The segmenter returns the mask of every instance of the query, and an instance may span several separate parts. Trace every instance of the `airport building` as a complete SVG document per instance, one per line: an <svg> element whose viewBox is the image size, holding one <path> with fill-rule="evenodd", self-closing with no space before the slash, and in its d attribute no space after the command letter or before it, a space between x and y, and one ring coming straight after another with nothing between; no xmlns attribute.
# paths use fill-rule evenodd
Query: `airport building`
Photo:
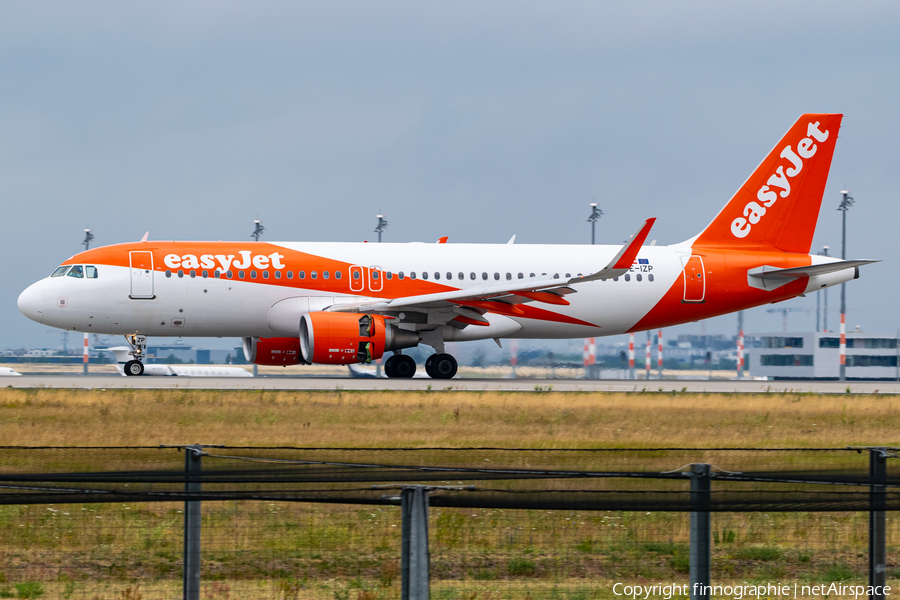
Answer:
<svg viewBox="0 0 900 600"><path fill-rule="evenodd" d="M832 332L805 332L798 333L760 334L760 347L748 349L748 368L750 376L774 379L838 379L840 366L839 334ZM857 380L900 380L900 349L897 335L874 335L857 331L846 334L846 378Z"/></svg>

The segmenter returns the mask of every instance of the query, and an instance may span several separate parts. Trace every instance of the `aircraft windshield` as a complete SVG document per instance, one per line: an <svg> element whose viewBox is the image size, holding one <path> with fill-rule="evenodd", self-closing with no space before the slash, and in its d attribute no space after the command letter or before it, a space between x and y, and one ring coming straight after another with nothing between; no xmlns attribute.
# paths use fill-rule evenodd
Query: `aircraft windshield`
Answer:
<svg viewBox="0 0 900 600"><path fill-rule="evenodd" d="M60 277L64 275L70 268L71 267L67 265L65 266L61 266L56 269L51 275L51 277Z"/></svg>
<svg viewBox="0 0 900 600"><path fill-rule="evenodd" d="M79 265L77 265L72 267L72 268L68 273L68 277L84 278L83 267Z"/></svg>
<svg viewBox="0 0 900 600"><path fill-rule="evenodd" d="M96 267L91 265L86 265L85 270L87 278L97 278L98 276L98 271Z"/></svg>

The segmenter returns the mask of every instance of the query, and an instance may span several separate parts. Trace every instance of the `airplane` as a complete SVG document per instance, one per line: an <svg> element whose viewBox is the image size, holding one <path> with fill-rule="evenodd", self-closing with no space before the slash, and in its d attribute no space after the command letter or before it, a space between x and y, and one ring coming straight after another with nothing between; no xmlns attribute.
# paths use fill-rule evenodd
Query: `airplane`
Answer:
<svg viewBox="0 0 900 600"><path fill-rule="evenodd" d="M11 368L5 367L0 367L0 376L21 376L21 374Z"/></svg>
<svg viewBox="0 0 900 600"><path fill-rule="evenodd" d="M144 368L143 376L172 376L195 377L253 377L252 373L243 368L214 365L172 364L146 364ZM108 348L116 357L116 367L121 375L126 376L127 372L125 368L128 362L129 353L133 350L131 346L118 346Z"/></svg>
<svg viewBox="0 0 900 600"><path fill-rule="evenodd" d="M149 241L146 233L141 241L94 248L69 257L47 277L26 288L17 300L20 311L35 322L68 330L124 335L132 349L124 370L129 377L143 374L147 336L241 337L247 361L263 365L324 364L368 364L386 355L384 370L388 377L411 378L417 365L403 350L423 344L435 349L424 365L431 378L448 379L457 373L457 360L445 351L445 342L510 338L553 339L599 337L661 328L779 302L858 278L860 267L875 260L841 260L809 253L842 118L841 114L803 114L704 230L684 242L666 246L644 245L655 219L647 219L623 246L500 244L396 243L369 243Z"/></svg>

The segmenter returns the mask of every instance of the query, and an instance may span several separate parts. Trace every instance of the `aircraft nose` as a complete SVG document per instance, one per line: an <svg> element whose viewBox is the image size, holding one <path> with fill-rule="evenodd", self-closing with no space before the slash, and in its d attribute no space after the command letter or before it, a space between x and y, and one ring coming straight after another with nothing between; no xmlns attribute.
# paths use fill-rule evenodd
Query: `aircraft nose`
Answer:
<svg viewBox="0 0 900 600"><path fill-rule="evenodd" d="M39 281L25 289L19 296L17 303L20 312L30 319L39 323L42 321L44 306L43 290Z"/></svg>

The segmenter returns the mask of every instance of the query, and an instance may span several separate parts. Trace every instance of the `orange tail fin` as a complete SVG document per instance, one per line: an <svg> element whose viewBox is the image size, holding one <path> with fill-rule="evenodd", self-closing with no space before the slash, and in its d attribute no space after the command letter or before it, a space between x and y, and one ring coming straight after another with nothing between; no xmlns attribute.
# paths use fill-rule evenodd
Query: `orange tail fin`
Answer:
<svg viewBox="0 0 900 600"><path fill-rule="evenodd" d="M796 122L713 221L694 242L695 246L742 248L748 250L780 250L786 252L807 254L810 250L822 199L842 118L842 114L805 114Z"/></svg>

